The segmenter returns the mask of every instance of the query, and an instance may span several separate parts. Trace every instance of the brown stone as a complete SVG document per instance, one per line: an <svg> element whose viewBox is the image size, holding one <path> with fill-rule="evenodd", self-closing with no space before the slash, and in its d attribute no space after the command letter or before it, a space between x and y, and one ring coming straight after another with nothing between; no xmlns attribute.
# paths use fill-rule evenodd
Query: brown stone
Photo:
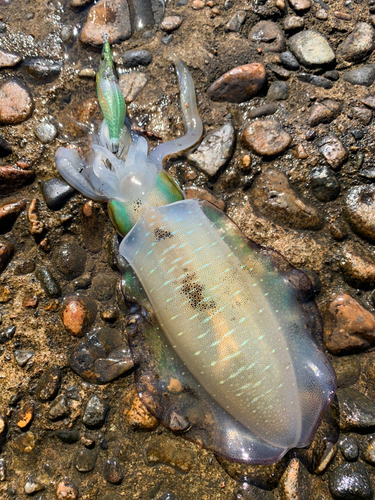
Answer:
<svg viewBox="0 0 375 500"><path fill-rule="evenodd" d="M0 273L2 273L11 259L14 253L14 245L10 242L6 240L0 240Z"/></svg>
<svg viewBox="0 0 375 500"><path fill-rule="evenodd" d="M0 68L11 67L12 67L18 64L22 59L18 54L12 53L2 49L0 49Z"/></svg>
<svg viewBox="0 0 375 500"><path fill-rule="evenodd" d="M30 453L34 450L35 446L35 437L33 433L31 432L27 432L15 438L12 443L14 448L15 452L26 453Z"/></svg>
<svg viewBox="0 0 375 500"><path fill-rule="evenodd" d="M199 199L208 201L214 205L221 210L224 211L225 207L225 201L219 198L215 195L206 189L198 187L189 187L184 192L187 199Z"/></svg>
<svg viewBox="0 0 375 500"><path fill-rule="evenodd" d="M327 312L323 339L326 346L329 351L334 354L342 354L356 350L365 350L375 344L375 316L360 305L357 301L347 294L342 293L336 296L329 305Z"/></svg>
<svg viewBox="0 0 375 500"><path fill-rule="evenodd" d="M252 63L234 68L223 75L212 84L207 91L208 96L215 101L224 101L240 103L248 100L256 95L266 82L266 74L264 66L260 63Z"/></svg>
<svg viewBox="0 0 375 500"><path fill-rule="evenodd" d="M52 366L47 369L43 374L39 380L37 385L36 392L37 397L40 401L45 402L53 400L56 396L59 390L61 382L62 374L60 369L56 366Z"/></svg>
<svg viewBox="0 0 375 500"><path fill-rule="evenodd" d="M30 90L23 84L13 79L6 79L0 83L0 124L5 125L15 125L23 122L31 117L34 107L34 102Z"/></svg>
<svg viewBox="0 0 375 500"><path fill-rule="evenodd" d="M344 212L349 223L353 230L365 238L371 241L375 241L375 187L371 185L363 185L359 186L355 186L348 191L344 204Z"/></svg>
<svg viewBox="0 0 375 500"><path fill-rule="evenodd" d="M372 118L372 111L368 109L354 106L350 111L352 116L352 117L359 120L362 124L367 125L371 122Z"/></svg>
<svg viewBox="0 0 375 500"><path fill-rule="evenodd" d="M248 39L250 43L255 49L259 49L263 53L271 52L275 52L282 53L285 49L285 40L283 32L279 26L275 23L271 21L260 21L251 28Z"/></svg>
<svg viewBox="0 0 375 500"><path fill-rule="evenodd" d="M310 10L311 4L310 0L289 0L289 2L293 9L298 12Z"/></svg>
<svg viewBox="0 0 375 500"><path fill-rule="evenodd" d="M204 8L205 7L205 3L201 0L193 0L192 4L192 8L195 10L200 10Z"/></svg>
<svg viewBox="0 0 375 500"><path fill-rule="evenodd" d="M101 47L103 43L103 35L106 35L110 44L118 43L129 38L132 34L131 29L130 15L128 3L121 0L99 0L96 4L91 7L88 14L86 23L83 28L81 34L81 39L82 43L97 47Z"/></svg>
<svg viewBox="0 0 375 500"><path fill-rule="evenodd" d="M363 256L358 253L349 246L345 246L343 250L340 262L340 268L344 275L345 280L354 287L365 289L373 289L375 286L375 264L370 257Z"/></svg>
<svg viewBox="0 0 375 500"><path fill-rule="evenodd" d="M150 465L154 465L162 463L171 466L181 473L186 473L190 471L194 463L194 456L193 451L185 446L180 442L173 439L167 438L160 436L161 437L154 438L145 446L145 461Z"/></svg>
<svg viewBox="0 0 375 500"><path fill-rule="evenodd" d="M301 500L310 498L313 485L312 478L305 467L303 465L297 458L292 458L280 481L279 490L281 500Z"/></svg>
<svg viewBox="0 0 375 500"><path fill-rule="evenodd" d="M317 211L313 206L309 205L296 194L290 187L287 177L282 172L272 169L267 169L257 177L251 189L251 194L250 198L256 210L262 215L274 221L295 229L316 229L320 228L322 224L322 220Z"/></svg>
<svg viewBox="0 0 375 500"><path fill-rule="evenodd" d="M8 165L6 166L0 166L0 195L4 195L15 191L33 182L35 178L35 174L34 170L18 168L13 166Z"/></svg>
<svg viewBox="0 0 375 500"><path fill-rule="evenodd" d="M324 137L320 144L319 150L333 170L337 170L345 163L348 158L348 152L342 143L337 137L333 135L328 136Z"/></svg>
<svg viewBox="0 0 375 500"><path fill-rule="evenodd" d="M38 297L34 296L28 296L24 298L23 303L23 307L28 308L36 308L38 304Z"/></svg>
<svg viewBox="0 0 375 500"><path fill-rule="evenodd" d="M5 229L10 229L20 213L26 208L26 202L25 198L20 200L10 200L6 203L2 204L0 207L0 226Z"/></svg>
<svg viewBox="0 0 375 500"><path fill-rule="evenodd" d="M370 95L371 96L367 96L364 98L360 99L360 102L365 105L374 110L375 110L375 97Z"/></svg>
<svg viewBox="0 0 375 500"><path fill-rule="evenodd" d="M69 7L74 8L81 8L93 3L94 0L69 0Z"/></svg>
<svg viewBox="0 0 375 500"><path fill-rule="evenodd" d="M134 429L145 430L149 431L154 430L158 427L159 424L157 419L150 413L142 402L138 395L135 395L130 408L126 413L126 419L128 424Z"/></svg>
<svg viewBox="0 0 375 500"><path fill-rule="evenodd" d="M119 77L119 84L126 103L129 104L134 101L137 96L143 89L147 83L148 79L147 75L142 72L135 71L130 73L121 74Z"/></svg>
<svg viewBox="0 0 375 500"><path fill-rule="evenodd" d="M177 16L169 16L165 18L164 19L160 25L161 29L169 33L176 30L177 29L181 26L182 22L183 21L181 17Z"/></svg>
<svg viewBox="0 0 375 500"><path fill-rule="evenodd" d="M275 119L266 119L264 120L257 120L248 125L244 132L243 137L244 143L251 149L263 156L273 156L281 153L288 147L291 142L292 138L288 132L286 132L279 121Z"/></svg>
<svg viewBox="0 0 375 500"><path fill-rule="evenodd" d="M321 103L315 103L310 110L310 114L307 121L309 126L314 127L321 123L330 123L334 118L332 111Z"/></svg>
<svg viewBox="0 0 375 500"><path fill-rule="evenodd" d="M56 490L56 495L59 500L77 500L79 496L79 492L77 486L71 481L67 478L64 478L58 482Z"/></svg>
<svg viewBox="0 0 375 500"><path fill-rule="evenodd" d="M24 429L28 427L31 423L33 419L34 413L34 402L32 401L28 401L23 404L18 416L17 422L17 426L21 429Z"/></svg>
<svg viewBox="0 0 375 500"><path fill-rule="evenodd" d="M65 304L62 310L62 319L64 326L69 333L76 337L82 337L92 323L95 319L97 310L95 302L86 297L80 297L75 296L66 298Z"/></svg>

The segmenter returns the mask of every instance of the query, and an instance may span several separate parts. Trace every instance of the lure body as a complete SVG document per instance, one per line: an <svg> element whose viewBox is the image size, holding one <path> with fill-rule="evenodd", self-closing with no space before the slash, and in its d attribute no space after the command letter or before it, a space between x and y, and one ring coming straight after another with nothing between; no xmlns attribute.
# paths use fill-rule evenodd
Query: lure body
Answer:
<svg viewBox="0 0 375 500"><path fill-rule="evenodd" d="M125 102L118 84L111 53L110 45L108 40L104 40L102 52L102 60L96 78L97 92L99 103L108 127L111 144L111 152L117 153L119 145L119 138L124 125L126 110Z"/></svg>
<svg viewBox="0 0 375 500"><path fill-rule="evenodd" d="M125 127L120 140L121 155L115 157L110 150L110 136L104 121L92 149L92 157L87 164L75 150L60 148L56 154L56 164L62 176L88 197L108 202L108 211L115 226L124 237L119 250L119 266L124 276L123 285L125 296L152 308L152 317L142 326L142 333L128 334L136 365L136 384L140 396L150 411L172 430L184 431L185 436L230 459L248 463L274 463L290 449L308 445L335 392L336 380L333 369L316 341L320 331L319 313L311 294L312 284L303 272L295 270L282 256L247 240L231 220L209 203L195 200L185 200L182 192L170 176L162 170L163 157L194 145L202 134L202 125L197 108L192 78L185 65L177 59L175 63L180 85L181 106L187 131L185 136L160 145L149 154L146 140Z"/></svg>

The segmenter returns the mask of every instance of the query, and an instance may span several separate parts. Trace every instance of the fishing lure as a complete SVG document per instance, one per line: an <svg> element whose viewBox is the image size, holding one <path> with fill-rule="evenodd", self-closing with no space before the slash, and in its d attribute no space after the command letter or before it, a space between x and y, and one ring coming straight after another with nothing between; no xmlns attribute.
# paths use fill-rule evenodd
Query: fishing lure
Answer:
<svg viewBox="0 0 375 500"><path fill-rule="evenodd" d="M56 153L56 165L61 175L85 196L108 203L108 211L116 229L124 237L119 248L119 263L124 293L127 298L144 306L150 312L146 319L130 320L128 338L134 359L137 390L143 402L156 417L169 428L231 460L247 463L262 464L276 462L291 448L306 446L311 440L336 390L335 372L316 341L321 329L320 316L313 298L311 282L303 272L295 269L277 252L259 246L247 239L227 216L208 202L184 199L184 194L171 176L162 169L163 158L193 146L202 136L202 124L197 107L193 80L185 64L176 57L174 61L179 81L181 105L186 131L184 136L160 145L149 153L146 139L125 126L120 137L118 156L112 154L109 128L105 119L92 145L92 155L87 164L74 149L59 148Z"/></svg>
<svg viewBox="0 0 375 500"><path fill-rule="evenodd" d="M100 106L109 130L110 144L110 148L113 153L117 153L119 145L120 134L123 129L126 111L125 102L120 88L118 84L112 57L109 41L106 37L103 42L102 55L102 60L96 78L97 93Z"/></svg>

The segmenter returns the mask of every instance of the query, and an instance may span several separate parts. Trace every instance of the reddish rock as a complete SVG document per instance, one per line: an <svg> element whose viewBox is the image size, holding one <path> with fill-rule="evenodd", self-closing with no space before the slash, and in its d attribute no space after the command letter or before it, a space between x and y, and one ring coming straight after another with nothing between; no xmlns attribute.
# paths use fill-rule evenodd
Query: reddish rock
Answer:
<svg viewBox="0 0 375 500"><path fill-rule="evenodd" d="M346 281L353 286L357 288L368 289L373 289L375 286L375 263L369 258L359 254L354 250L347 246L346 246L342 253L342 257L340 261L340 267Z"/></svg>
<svg viewBox="0 0 375 500"><path fill-rule="evenodd" d="M254 25L249 34L249 42L255 49L265 53L270 52L277 52L282 53L285 49L285 40L283 32L279 26L279 25L271 21L260 21Z"/></svg>
<svg viewBox="0 0 375 500"><path fill-rule="evenodd" d="M126 413L126 419L128 424L134 429L145 430L149 431L154 430L158 427L159 424L157 419L150 413L142 402L138 395L135 395L130 408Z"/></svg>
<svg viewBox="0 0 375 500"><path fill-rule="evenodd" d="M19 412L17 422L17 426L21 429L26 429L31 423L33 419L34 415L34 402L30 400L30 401L25 402L22 406Z"/></svg>
<svg viewBox="0 0 375 500"><path fill-rule="evenodd" d="M26 199L20 200L10 200L6 203L0 206L0 226L3 228L10 228L18 217L19 213L23 211L26 207Z"/></svg>
<svg viewBox="0 0 375 500"><path fill-rule="evenodd" d="M363 124L368 126L372 119L372 111L368 109L354 106L356 107L351 108L350 113L352 117L357 119Z"/></svg>
<svg viewBox="0 0 375 500"><path fill-rule="evenodd" d="M330 135L323 138L320 144L319 150L333 170L337 170L345 163L348 158L348 152L345 148L341 141L334 135Z"/></svg>
<svg viewBox="0 0 375 500"><path fill-rule="evenodd" d="M292 458L279 483L279 489L281 500L289 500L306 499L311 498L311 494L313 486L313 482L312 477L300 461L296 458Z"/></svg>
<svg viewBox="0 0 375 500"><path fill-rule="evenodd" d="M181 26L182 22L183 21L181 17L177 16L169 16L164 19L160 25L161 29L169 33L176 30L177 29Z"/></svg>
<svg viewBox="0 0 375 500"><path fill-rule="evenodd" d="M286 132L279 121L275 119L266 119L252 122L245 130L243 136L244 143L251 149L263 156L273 156L281 153L288 147L291 142L292 138L288 132Z"/></svg>
<svg viewBox="0 0 375 500"><path fill-rule="evenodd" d="M82 337L94 320L95 319L97 310L95 302L86 297L73 296L66 299L62 314L62 319L64 326L69 333L76 337Z"/></svg>
<svg viewBox="0 0 375 500"><path fill-rule="evenodd" d="M316 103L311 107L309 116L308 121L309 126L313 127L321 123L329 123L338 116L342 108L342 103L331 99L327 99L321 102Z"/></svg>
<svg viewBox="0 0 375 500"><path fill-rule="evenodd" d="M205 7L205 3L201 0L193 0L192 4L192 8L195 10L200 10L204 8Z"/></svg>
<svg viewBox="0 0 375 500"><path fill-rule="evenodd" d="M11 67L12 67L18 64L22 59L18 54L12 53L2 49L0 49L0 68Z"/></svg>
<svg viewBox="0 0 375 500"><path fill-rule="evenodd" d="M35 172L32 170L19 168L12 166L8 165L6 166L0 166L0 195L4 195L15 191L33 182L35 178Z"/></svg>
<svg viewBox="0 0 375 500"><path fill-rule="evenodd" d="M326 346L329 351L334 354L343 354L355 350L365 350L375 344L375 316L360 305L357 301L347 294L342 293L336 296L329 305L327 312L323 339Z"/></svg>
<svg viewBox="0 0 375 500"><path fill-rule="evenodd" d="M289 2L293 9L298 12L309 10L311 6L311 4L310 0L289 0Z"/></svg>
<svg viewBox="0 0 375 500"><path fill-rule="evenodd" d="M57 484L56 493L57 498L60 500L77 500L79 496L78 488L77 487L73 482L66 478L64 478Z"/></svg>
<svg viewBox="0 0 375 500"><path fill-rule="evenodd" d="M34 102L30 90L24 85L13 79L7 79L0 83L0 124L5 125L15 125L23 122L31 117L34 107Z"/></svg>
<svg viewBox="0 0 375 500"><path fill-rule="evenodd" d="M223 75L210 86L207 93L210 98L215 101L224 101L240 103L248 100L256 95L266 82L266 74L264 66L260 63L252 63L234 68Z"/></svg>
<svg viewBox="0 0 375 500"><path fill-rule="evenodd" d="M11 259L14 253L14 245L8 241L6 240L0 240L0 273L2 273Z"/></svg>
<svg viewBox="0 0 375 500"><path fill-rule="evenodd" d="M127 2L120 0L99 0L99 2L92 6L89 11L86 23L83 28L81 34L81 39L82 43L97 47L101 47L103 43L103 35L107 35L110 44L118 43L131 37L131 25L129 8Z"/></svg>
<svg viewBox="0 0 375 500"><path fill-rule="evenodd" d="M24 298L23 303L23 307L28 308L36 308L38 304L38 297L34 296L28 296Z"/></svg>

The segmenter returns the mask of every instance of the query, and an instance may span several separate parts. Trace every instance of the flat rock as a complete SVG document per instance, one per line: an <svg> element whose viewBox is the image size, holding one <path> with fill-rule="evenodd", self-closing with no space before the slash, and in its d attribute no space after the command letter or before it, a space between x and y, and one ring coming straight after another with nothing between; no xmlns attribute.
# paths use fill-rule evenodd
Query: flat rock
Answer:
<svg viewBox="0 0 375 500"><path fill-rule="evenodd" d="M349 499L364 500L369 500L373 499L370 480L365 466L359 462L354 463L344 463L329 471L329 489L334 499L351 500Z"/></svg>
<svg viewBox="0 0 375 500"><path fill-rule="evenodd" d="M372 290L375 286L375 262L368 256L362 255L350 246L346 244L342 251L340 262L340 268L344 276L345 281L355 288L359 288L367 290Z"/></svg>
<svg viewBox="0 0 375 500"><path fill-rule="evenodd" d="M291 142L292 138L288 132L286 132L279 121L275 119L267 119L263 120L258 120L253 122L249 125L246 128L243 135L243 140L246 146L263 156L273 156L281 153L287 149Z"/></svg>
<svg viewBox="0 0 375 500"><path fill-rule="evenodd" d="M316 209L302 200L290 186L287 177L282 172L272 169L267 169L257 177L251 189L251 199L254 206L260 214L276 222L295 229L316 229L320 228L322 224L322 220Z"/></svg>
<svg viewBox="0 0 375 500"><path fill-rule="evenodd" d="M260 63L252 63L234 68L223 75L213 83L210 86L207 91L208 96L214 101L223 101L240 103L248 100L256 95L266 82L266 72L264 66Z"/></svg>
<svg viewBox="0 0 375 500"><path fill-rule="evenodd" d="M344 201L344 212L350 225L354 231L363 237L371 241L375 241L375 186L371 185L364 185L350 188Z"/></svg>
<svg viewBox="0 0 375 500"><path fill-rule="evenodd" d="M6 166L0 166L0 195L4 195L15 191L27 185L32 183L35 179L35 172L30 169L24 169L8 165Z"/></svg>
<svg viewBox="0 0 375 500"><path fill-rule="evenodd" d="M61 61L56 61L48 59L40 58L35 58L37 59L32 59L25 64L26 69L28 74L32 77L39 82L47 83L51 82L57 78L62 70L63 64Z"/></svg>
<svg viewBox="0 0 375 500"><path fill-rule="evenodd" d="M148 79L147 75L142 72L135 71L133 72L120 75L119 80L119 84L126 103L129 104L134 101L137 96L143 89L147 83Z"/></svg>
<svg viewBox="0 0 375 500"><path fill-rule="evenodd" d="M335 135L330 135L323 138L319 145L319 150L333 170L337 170L345 163L348 158L348 152L342 143Z"/></svg>
<svg viewBox="0 0 375 500"><path fill-rule="evenodd" d="M338 389L336 395L338 400L331 403L335 406L338 406L339 414L339 426L341 431L356 431L369 429L375 426L375 403L366 396L355 389L349 388Z"/></svg>
<svg viewBox="0 0 375 500"><path fill-rule="evenodd" d="M273 103L269 103L254 108L249 111L248 116L249 119L253 119L264 116L269 116L274 114L278 109L278 105Z"/></svg>
<svg viewBox="0 0 375 500"><path fill-rule="evenodd" d="M19 63L22 59L20 55L1 49L0 50L0 68L13 67Z"/></svg>
<svg viewBox="0 0 375 500"><path fill-rule="evenodd" d="M309 10L311 6L311 4L310 0L289 0L289 3L293 9L297 12L303 12Z"/></svg>
<svg viewBox="0 0 375 500"><path fill-rule="evenodd" d="M52 123L48 122L43 122L41 123L40 123L35 127L34 132L36 136L43 144L47 144L53 141L56 137L58 132L56 128Z"/></svg>
<svg viewBox="0 0 375 500"><path fill-rule="evenodd" d="M350 113L353 118L357 119L364 125L369 125L372 119L373 114L371 110L366 108L355 106L350 109Z"/></svg>
<svg viewBox="0 0 375 500"><path fill-rule="evenodd" d="M308 118L308 125L312 127L316 126L321 123L329 123L339 115L341 111L342 107L342 102L330 99L326 99L321 102L316 103L312 106L310 110L310 114Z"/></svg>
<svg viewBox="0 0 375 500"><path fill-rule="evenodd" d="M242 10L238 10L228 22L225 26L225 30L228 32L239 32L242 26L246 19L246 11Z"/></svg>
<svg viewBox="0 0 375 500"><path fill-rule="evenodd" d="M363 22L358 22L354 29L341 44L337 47L337 55L346 61L351 62L359 62L371 54L375 47L375 30L370 24Z"/></svg>
<svg viewBox="0 0 375 500"><path fill-rule="evenodd" d="M75 191L72 187L63 180L58 178L53 178L43 183L42 192L46 203L48 207L53 210L58 210L62 208Z"/></svg>
<svg viewBox="0 0 375 500"><path fill-rule="evenodd" d="M329 305L326 313L323 339L325 345L330 352L336 355L359 350L365 350L375 344L375 316L360 305L357 301L347 294L341 293L334 298Z"/></svg>
<svg viewBox="0 0 375 500"><path fill-rule="evenodd" d="M220 168L228 162L232 154L235 142L235 132L232 124L228 123L207 135L203 140L196 151L188 156L188 160L195 166L210 176L212 176L216 174Z"/></svg>
<svg viewBox="0 0 375 500"><path fill-rule="evenodd" d="M140 49L138 50L132 50L124 52L121 56L121 61L125 68L130 68L138 66L148 66L152 61L152 55L149 50L145 49Z"/></svg>
<svg viewBox="0 0 375 500"><path fill-rule="evenodd" d="M333 87L333 85L332 81L328 79L323 76L315 75L307 73L299 73L296 75L299 81L306 83L308 83L320 88L329 89Z"/></svg>
<svg viewBox="0 0 375 500"><path fill-rule="evenodd" d="M18 350L14 351L14 357L17 363L20 367L24 367L31 358L35 355L34 351L28 350Z"/></svg>
<svg viewBox="0 0 375 500"><path fill-rule="evenodd" d="M271 21L261 21L256 24L253 27L250 31L248 38L252 47L256 49L261 49L262 53L273 52L283 52L285 49L285 38L283 32L279 26L275 23Z"/></svg>
<svg viewBox="0 0 375 500"><path fill-rule="evenodd" d="M88 14L86 22L81 33L81 39L82 43L97 47L101 47L103 43L103 35L107 35L110 44L114 44L129 39L132 33L131 28L130 14L129 10L128 3L121 0L99 0L96 4L91 7Z"/></svg>
<svg viewBox="0 0 375 500"><path fill-rule="evenodd" d="M268 90L267 95L266 97L268 101L274 102L275 101L284 100L288 99L289 95L289 88L286 82L278 81L276 81L271 84Z"/></svg>
<svg viewBox="0 0 375 500"><path fill-rule="evenodd" d="M304 19L298 16L294 15L288 15L290 16L286 16L283 23L285 32L286 31L292 31L301 30L304 26Z"/></svg>
<svg viewBox="0 0 375 500"><path fill-rule="evenodd" d="M328 40L320 33L314 30L306 30L293 35L289 40L289 47L291 51L295 56L299 62L301 64L307 67L318 67L332 63L335 59L335 54Z"/></svg>
<svg viewBox="0 0 375 500"><path fill-rule="evenodd" d="M0 84L0 124L5 125L15 125L23 122L31 117L34 107L34 103L32 95L28 87L14 79L5 79Z"/></svg>
<svg viewBox="0 0 375 500"><path fill-rule="evenodd" d="M375 80L375 64L368 64L354 69L345 71L343 74L343 80L353 85L358 85L370 87Z"/></svg>

